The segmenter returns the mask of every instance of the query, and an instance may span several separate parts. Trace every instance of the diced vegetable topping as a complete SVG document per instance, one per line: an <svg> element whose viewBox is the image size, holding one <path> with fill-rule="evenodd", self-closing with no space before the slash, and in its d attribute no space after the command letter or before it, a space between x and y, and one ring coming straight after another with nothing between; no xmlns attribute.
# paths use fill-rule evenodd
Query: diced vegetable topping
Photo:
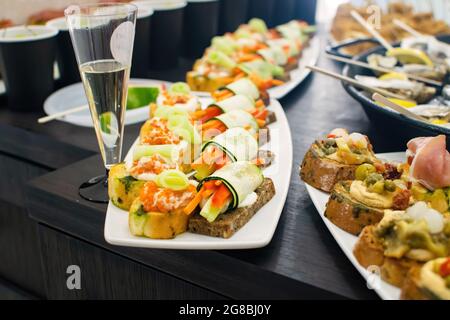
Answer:
<svg viewBox="0 0 450 320"><path fill-rule="evenodd" d="M250 20L248 24L253 31L260 33L266 33L268 30L266 23L265 24L264 20L258 18L254 18Z"/></svg>
<svg viewBox="0 0 450 320"><path fill-rule="evenodd" d="M261 78L266 80L270 79L274 76L284 76L284 70L282 67L274 65L261 59L262 60L256 60L249 62L243 63L238 66L241 70L250 75L254 74Z"/></svg>
<svg viewBox="0 0 450 320"><path fill-rule="evenodd" d="M443 277L449 277L450 275L450 258L449 258L440 266L439 270L439 274Z"/></svg>
<svg viewBox="0 0 450 320"><path fill-rule="evenodd" d="M166 213L171 212L185 208L191 201L195 197L196 193L196 188L189 184L187 188L180 191L176 191L168 188L162 188L158 186L155 182L149 180L144 186L142 190L140 195L140 199L143 205L145 212L159 212Z"/></svg>
<svg viewBox="0 0 450 320"><path fill-rule="evenodd" d="M190 186L189 181L186 175L182 172L178 170L166 170L159 174L156 180L157 185L160 187L173 190L176 191L180 191L185 190Z"/></svg>
<svg viewBox="0 0 450 320"><path fill-rule="evenodd" d="M227 55L231 55L237 48L236 44L233 40L228 37L224 36L220 37L221 36L217 36L213 38L212 43L212 47L217 50Z"/></svg>
<svg viewBox="0 0 450 320"><path fill-rule="evenodd" d="M231 69L235 68L236 64L232 59L222 52L218 51L211 51L208 56L208 62L209 62L213 64L218 65L226 69Z"/></svg>
<svg viewBox="0 0 450 320"><path fill-rule="evenodd" d="M169 89L169 93L174 94L176 94L189 95L191 91L189 85L186 83L182 82L178 82L171 85L171 87Z"/></svg>

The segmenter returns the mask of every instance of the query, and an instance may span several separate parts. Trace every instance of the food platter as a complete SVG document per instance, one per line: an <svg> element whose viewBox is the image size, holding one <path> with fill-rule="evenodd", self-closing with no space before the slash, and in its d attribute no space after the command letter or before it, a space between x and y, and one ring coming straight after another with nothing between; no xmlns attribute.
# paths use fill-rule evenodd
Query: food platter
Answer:
<svg viewBox="0 0 450 320"><path fill-rule="evenodd" d="M87 104L87 102L82 83L76 83L63 88L55 92L47 98L44 104L44 111L48 116ZM89 109L87 107L86 110L71 114L69 114L59 119L59 120L76 125L86 127L93 127L93 123L91 117ZM125 124L127 125L145 121L148 117L148 108L137 108L139 109L127 110ZM170 82L157 80L145 79L130 79L130 85L139 86L155 86L157 87L163 84L167 86L171 84Z"/></svg>
<svg viewBox="0 0 450 320"><path fill-rule="evenodd" d="M330 195L321 191L307 184L306 183L306 188L310 197L323 221L330 232L346 256L367 282L368 288L375 290L380 297L385 300L398 300L400 297L400 289L393 286L387 283L380 278L379 274L376 274L377 269L374 269L375 273L371 273L360 265L353 254L353 249L358 239L358 237L344 231L335 225L329 220L324 215L326 205ZM390 153L376 154L379 158L384 160L401 162L405 160L405 152L399 152L397 153Z"/></svg>
<svg viewBox="0 0 450 320"><path fill-rule="evenodd" d="M278 100L272 100L268 109L275 113L277 121L269 125L271 138L269 143L260 148L271 151L276 155L273 163L263 171L264 175L272 179L276 190L276 195L263 207L257 213L245 226L229 239L216 238L190 233L184 233L171 240L158 240L136 237L131 234L128 227L128 212L119 209L110 202L108 206L105 222L104 235L107 242L114 245L147 248L194 250L246 249L264 247L271 241L280 217L287 196L291 175L293 154L291 133L286 116ZM206 106L212 100L201 97L202 106ZM126 159L132 156L133 146L128 153ZM284 141L281 148L280 141ZM279 173L283 170L283 174Z"/></svg>

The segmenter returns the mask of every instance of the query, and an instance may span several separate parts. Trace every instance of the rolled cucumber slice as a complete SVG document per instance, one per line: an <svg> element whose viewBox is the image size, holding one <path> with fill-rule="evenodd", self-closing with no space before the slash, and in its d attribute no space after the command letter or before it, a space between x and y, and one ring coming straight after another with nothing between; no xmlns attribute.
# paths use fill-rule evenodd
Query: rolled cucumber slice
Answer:
<svg viewBox="0 0 450 320"><path fill-rule="evenodd" d="M166 120L170 117L174 115L181 115L189 118L189 114L187 110L181 107L175 106L164 106L160 105L156 110L154 116L162 119L166 119Z"/></svg>
<svg viewBox="0 0 450 320"><path fill-rule="evenodd" d="M210 197L200 212L200 215L204 217L207 221L211 223L214 222L221 213L227 210L227 208L225 208L229 205L225 205L225 207L220 208L216 208L212 207L212 197Z"/></svg>
<svg viewBox="0 0 450 320"><path fill-rule="evenodd" d="M242 79L236 81L224 87L232 92L236 95L244 95L256 100L258 99L260 95L259 91L257 87L250 79L246 78L242 78Z"/></svg>
<svg viewBox="0 0 450 320"><path fill-rule="evenodd" d="M258 50L258 54L262 56L267 62L280 66L286 65L287 63L288 58L284 51L281 47L271 47L273 48L269 48Z"/></svg>
<svg viewBox="0 0 450 320"><path fill-rule="evenodd" d="M242 128L236 127L237 128L232 128L221 134L217 136L212 140L208 142L203 146L202 151L204 151L210 146L214 145L218 147L226 153L232 161L249 161L257 157L258 151L258 143L254 136L252 135L246 130Z"/></svg>
<svg viewBox="0 0 450 320"><path fill-rule="evenodd" d="M250 97L245 95L236 95L226 99L212 104L208 107L212 107L212 106L220 108L224 113L229 112L233 110L242 110L249 111L254 109L255 108L255 104L254 100Z"/></svg>
<svg viewBox="0 0 450 320"><path fill-rule="evenodd" d="M249 133L255 134L259 131L259 126L257 122L253 116L249 113L245 111L241 110L233 110L223 114L213 119L221 121L228 129L239 127L243 128L250 127Z"/></svg>
<svg viewBox="0 0 450 320"><path fill-rule="evenodd" d="M248 195L256 190L264 181L264 177L260 168L253 164L247 161L240 161L228 164L214 173L213 175L205 179L200 183L198 188L200 189L204 182L214 180L220 180L225 184L233 195L233 200L230 206L230 210L237 208L240 202L244 200Z"/></svg>
<svg viewBox="0 0 450 320"><path fill-rule="evenodd" d="M211 51L208 55L207 60L212 64L218 65L224 68L229 69L233 69L236 65L236 63L229 57L224 53L219 51Z"/></svg>

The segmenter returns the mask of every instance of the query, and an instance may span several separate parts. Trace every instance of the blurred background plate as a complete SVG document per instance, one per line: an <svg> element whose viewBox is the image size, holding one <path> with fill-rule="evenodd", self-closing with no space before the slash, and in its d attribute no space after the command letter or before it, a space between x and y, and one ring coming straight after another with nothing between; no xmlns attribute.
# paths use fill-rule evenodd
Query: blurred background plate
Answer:
<svg viewBox="0 0 450 320"><path fill-rule="evenodd" d="M52 115L56 113L87 104L87 100L85 94L82 83L77 83L61 89L57 91L47 98L44 104L44 110L47 115ZM67 122L76 125L86 127L93 127L93 123L91 117L88 107L86 110L71 114L59 119L61 121ZM127 110L125 124L128 125L142 122L148 119L149 110L146 106L139 109ZM158 87L162 85L171 86L170 82L146 79L130 79L130 85L141 86Z"/></svg>

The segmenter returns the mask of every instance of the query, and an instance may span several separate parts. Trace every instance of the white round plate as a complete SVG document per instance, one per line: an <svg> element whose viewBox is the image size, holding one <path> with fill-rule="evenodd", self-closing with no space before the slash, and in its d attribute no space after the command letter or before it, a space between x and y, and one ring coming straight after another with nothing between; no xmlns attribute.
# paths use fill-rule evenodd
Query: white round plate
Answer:
<svg viewBox="0 0 450 320"><path fill-rule="evenodd" d="M50 115L83 105L87 105L87 101L82 83L80 82L63 88L55 92L47 98L44 104L44 110L47 115ZM87 109L76 113L70 114L58 120L66 122L76 125L86 127L93 127L93 125L89 109ZM125 118L125 125L135 124L147 120L149 112L147 107L143 107L137 109L127 110ZM130 85L158 86L163 85L170 86L172 83L163 81L146 79L130 79Z"/></svg>

